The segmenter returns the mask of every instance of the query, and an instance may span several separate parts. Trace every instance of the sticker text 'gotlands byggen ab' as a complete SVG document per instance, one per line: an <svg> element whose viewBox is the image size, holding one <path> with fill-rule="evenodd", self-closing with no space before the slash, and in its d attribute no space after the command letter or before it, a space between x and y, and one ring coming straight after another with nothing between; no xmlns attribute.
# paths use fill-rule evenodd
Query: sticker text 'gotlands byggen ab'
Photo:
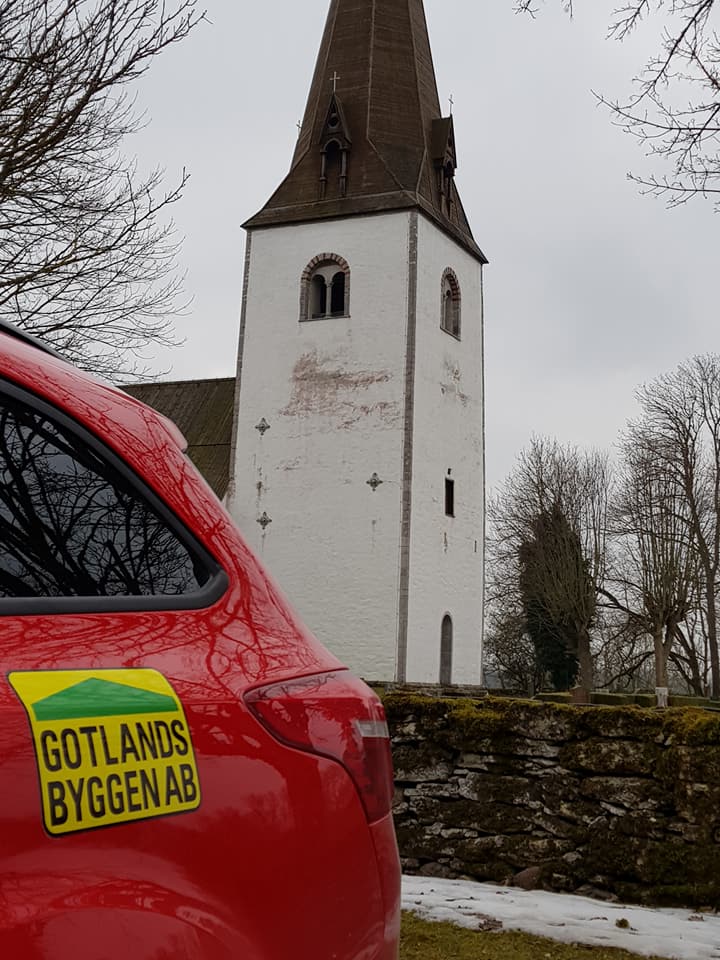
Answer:
<svg viewBox="0 0 720 960"><path fill-rule="evenodd" d="M200 801L198 774L189 728L180 702L168 681L155 670L135 670L11 673L9 680L28 711L39 771L44 825L51 834L64 834L101 826L198 809Z"/></svg>

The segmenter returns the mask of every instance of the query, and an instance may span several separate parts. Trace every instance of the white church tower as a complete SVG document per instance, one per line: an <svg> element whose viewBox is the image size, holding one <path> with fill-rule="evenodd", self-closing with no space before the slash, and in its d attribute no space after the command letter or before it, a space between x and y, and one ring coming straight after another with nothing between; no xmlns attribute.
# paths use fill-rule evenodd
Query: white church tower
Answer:
<svg viewBox="0 0 720 960"><path fill-rule="evenodd" d="M304 119L290 172L263 209L245 224L248 233L241 325L230 508L246 537L317 637L366 680L478 684L481 677L484 505L484 433L482 268L486 261L471 232L455 185L456 151L452 116L442 118L422 0L332 0Z"/></svg>

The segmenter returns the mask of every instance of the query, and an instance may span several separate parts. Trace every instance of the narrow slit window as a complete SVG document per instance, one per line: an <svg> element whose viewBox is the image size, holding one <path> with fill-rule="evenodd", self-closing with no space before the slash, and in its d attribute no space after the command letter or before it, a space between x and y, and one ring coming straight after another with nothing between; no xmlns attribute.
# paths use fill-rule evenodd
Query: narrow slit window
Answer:
<svg viewBox="0 0 720 960"><path fill-rule="evenodd" d="M451 517L455 517L455 482L453 479L445 477L445 515Z"/></svg>

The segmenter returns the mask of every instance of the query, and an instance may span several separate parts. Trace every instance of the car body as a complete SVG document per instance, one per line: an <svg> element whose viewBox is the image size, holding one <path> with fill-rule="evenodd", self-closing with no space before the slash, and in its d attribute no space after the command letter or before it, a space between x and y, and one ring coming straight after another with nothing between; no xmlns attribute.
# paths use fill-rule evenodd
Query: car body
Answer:
<svg viewBox="0 0 720 960"><path fill-rule="evenodd" d="M390 809L392 789L387 731L380 701L306 630L249 549L223 507L184 454L182 437L171 423L120 390L90 377L5 327L0 327L0 909L2 955L25 960L241 960L396 960L399 934L399 863Z"/></svg>

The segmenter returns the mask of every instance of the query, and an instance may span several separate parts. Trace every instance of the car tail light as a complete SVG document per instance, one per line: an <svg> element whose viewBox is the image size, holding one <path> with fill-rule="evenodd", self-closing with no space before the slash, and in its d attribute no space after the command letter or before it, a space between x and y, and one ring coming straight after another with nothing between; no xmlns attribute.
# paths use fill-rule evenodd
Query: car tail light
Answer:
<svg viewBox="0 0 720 960"><path fill-rule="evenodd" d="M378 698L364 683L346 672L335 672L279 683L250 691L244 699L253 713L276 739L292 747L327 757L342 764L353 780L361 798L368 820L373 822L387 815L391 811L393 792L393 775L389 735L384 710Z"/></svg>

